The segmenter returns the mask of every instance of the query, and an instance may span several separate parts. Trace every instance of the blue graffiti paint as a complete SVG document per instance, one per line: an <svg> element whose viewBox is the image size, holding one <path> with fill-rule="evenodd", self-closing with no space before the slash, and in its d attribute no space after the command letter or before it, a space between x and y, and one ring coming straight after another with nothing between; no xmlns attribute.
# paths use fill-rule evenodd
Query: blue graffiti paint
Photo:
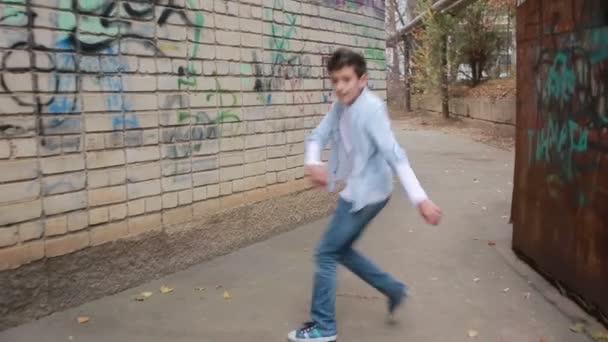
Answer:
<svg viewBox="0 0 608 342"><path fill-rule="evenodd" d="M141 127L139 122L137 118L133 116L129 117L127 117L117 116L113 118L112 123L113 129L117 130L124 129L140 128Z"/></svg>
<svg viewBox="0 0 608 342"><path fill-rule="evenodd" d="M48 110L50 113L55 114L75 112L79 110L77 100L75 93L76 92L77 76L73 74L63 73L54 73L49 81L49 85L56 95L55 96L53 102L49 105ZM75 71L76 67L75 63L76 59L75 54L71 52L60 54L56 57L55 68L60 71ZM60 50L73 49L73 47L70 41L66 39L58 41L55 45Z"/></svg>

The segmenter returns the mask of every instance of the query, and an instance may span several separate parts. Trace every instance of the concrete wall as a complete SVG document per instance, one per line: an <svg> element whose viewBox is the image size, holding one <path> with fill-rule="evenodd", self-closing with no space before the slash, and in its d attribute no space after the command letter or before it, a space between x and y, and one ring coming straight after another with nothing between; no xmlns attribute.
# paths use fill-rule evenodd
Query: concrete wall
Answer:
<svg viewBox="0 0 608 342"><path fill-rule="evenodd" d="M478 98L464 97L466 98L456 97L450 98L450 114L458 117L487 122L496 124L513 126L515 125L516 105L516 98L512 97L500 99L482 97ZM426 110L434 112L442 112L441 99L439 95L422 95L413 97L413 109L417 109Z"/></svg>
<svg viewBox="0 0 608 342"><path fill-rule="evenodd" d="M8 325L108 293L258 240L291 225L325 215L331 208L331 196L302 193L279 200L273 198L308 189L303 170L304 137L317 124L332 100L323 66L329 53L338 46L357 47L369 60L372 88L385 98L384 9L382 1L347 2L330 0L316 2L281 0L264 1L186 0L129 1L13 0L0 3L0 284L11 284L0 296L0 315ZM147 274L138 270L137 265L155 269ZM159 265L146 265L144 255ZM94 282L106 282L106 291ZM157 259L168 252L172 257Z"/></svg>

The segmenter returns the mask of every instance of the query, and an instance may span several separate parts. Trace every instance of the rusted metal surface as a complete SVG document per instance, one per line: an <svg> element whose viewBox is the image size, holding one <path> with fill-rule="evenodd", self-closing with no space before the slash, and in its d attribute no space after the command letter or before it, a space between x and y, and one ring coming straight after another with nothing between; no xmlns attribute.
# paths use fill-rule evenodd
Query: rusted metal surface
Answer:
<svg viewBox="0 0 608 342"><path fill-rule="evenodd" d="M518 94L515 178L512 217L514 227L512 248L536 267L580 298L581 305L605 318L608 313L608 0L526 0L517 10L518 53L517 88Z"/></svg>

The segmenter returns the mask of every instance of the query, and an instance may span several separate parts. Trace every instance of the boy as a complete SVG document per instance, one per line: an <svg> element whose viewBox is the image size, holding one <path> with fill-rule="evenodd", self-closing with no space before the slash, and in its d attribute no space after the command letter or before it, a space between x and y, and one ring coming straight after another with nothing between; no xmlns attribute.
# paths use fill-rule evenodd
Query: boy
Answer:
<svg viewBox="0 0 608 342"><path fill-rule="evenodd" d="M329 342L337 340L337 329L335 317L336 269L338 262L388 297L389 317L407 296L407 287L390 276L352 248L353 243L358 239L369 222L384 208L392 192L393 171L397 174L410 199L428 224L438 225L441 215L440 209L428 199L409 164L406 154L394 138L384 102L367 89L368 80L365 59L359 54L347 49L339 49L332 55L327 65L338 101L334 103L319 125L311 134L307 141L305 163L309 177L316 187L329 186L329 191L334 191L336 181L346 181L346 186L341 193L335 214L316 251L316 267L311 307L312 321L287 335L289 340L295 342ZM321 151L330 140L332 145L328 171L320 161Z"/></svg>

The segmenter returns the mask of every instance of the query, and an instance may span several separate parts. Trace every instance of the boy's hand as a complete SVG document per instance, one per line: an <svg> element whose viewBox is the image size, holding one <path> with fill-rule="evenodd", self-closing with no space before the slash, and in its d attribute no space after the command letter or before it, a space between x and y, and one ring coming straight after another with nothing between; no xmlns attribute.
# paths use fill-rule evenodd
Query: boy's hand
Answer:
<svg viewBox="0 0 608 342"><path fill-rule="evenodd" d="M312 182L314 186L318 188L322 188L326 186L328 182L328 174L325 166L321 165L311 165L306 167L306 171Z"/></svg>
<svg viewBox="0 0 608 342"><path fill-rule="evenodd" d="M434 225L438 225L441 218L441 209L437 206L430 200L425 200L418 205L418 209L421 215L425 220L429 224Z"/></svg>

